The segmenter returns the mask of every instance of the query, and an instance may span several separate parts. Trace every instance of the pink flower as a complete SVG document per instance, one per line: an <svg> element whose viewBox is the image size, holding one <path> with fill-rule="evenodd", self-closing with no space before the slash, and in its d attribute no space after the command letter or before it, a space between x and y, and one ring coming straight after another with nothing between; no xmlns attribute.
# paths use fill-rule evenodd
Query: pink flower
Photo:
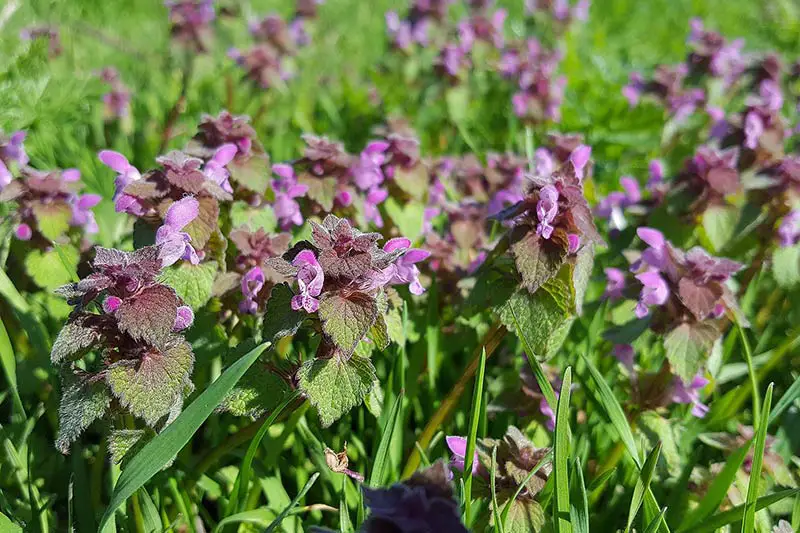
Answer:
<svg viewBox="0 0 800 533"><path fill-rule="evenodd" d="M15 229L15 234L16 238L23 241L29 241L32 237L32 230L30 226L25 223L20 223Z"/></svg>
<svg viewBox="0 0 800 533"><path fill-rule="evenodd" d="M71 225L83 227L87 233L93 234L99 231L94 215L91 209L101 201L101 196L94 194L84 194L86 195L75 196L71 199L72 209L72 216Z"/></svg>
<svg viewBox="0 0 800 533"><path fill-rule="evenodd" d="M188 260L193 264L199 264L199 258L194 248L189 244L191 237L185 232L180 231L199 215L199 202L193 197L189 196L173 203L166 212L164 223L156 232L156 244L160 246L159 257L162 261L162 268L171 265L181 259Z"/></svg>
<svg viewBox="0 0 800 533"><path fill-rule="evenodd" d="M698 373L688 385L684 384L680 378L675 377L672 386L672 401L676 403L685 404L692 404L692 413L695 417L702 418L710 411L708 406L700 402L699 397L699 391L705 387L709 382L703 375Z"/></svg>
<svg viewBox="0 0 800 533"><path fill-rule="evenodd" d="M744 146L752 150L757 148L759 139L765 130L765 126L763 120L758 113L752 111L746 114L744 129L745 137Z"/></svg>
<svg viewBox="0 0 800 533"><path fill-rule="evenodd" d="M175 322L173 326L173 331L180 331L185 329L191 326L194 320L194 314L191 308L185 305L183 306L179 306L177 310Z"/></svg>
<svg viewBox="0 0 800 533"><path fill-rule="evenodd" d="M580 145L570 154L569 159L574 169L576 175L579 180L582 180L584 176L584 170L590 159L592 148L586 145Z"/></svg>
<svg viewBox="0 0 800 533"><path fill-rule="evenodd" d="M361 152L359 160L353 167L351 171L355 185L360 189L366 191L379 186L384 182L384 175L381 167L384 163L386 158L385 153L389 147L389 143L384 141L373 141Z"/></svg>
<svg viewBox="0 0 800 533"><path fill-rule="evenodd" d="M319 301L317 298L321 293L324 282L324 273L315 256L311 250L302 250L295 258L292 263L294 266L299 267L297 274L297 281L300 294L294 296L291 301L291 308L296 311L303 309L308 313L312 313L317 311L319 307Z"/></svg>
<svg viewBox="0 0 800 533"><path fill-rule="evenodd" d="M241 288L244 298L239 307L240 311L254 315L257 311L258 305L255 299L258 294L262 289L265 283L265 276L262 270L258 265L251 269L242 277L241 284Z"/></svg>
<svg viewBox="0 0 800 533"><path fill-rule="evenodd" d="M386 268L392 270L388 283L392 285L401 285L408 284L410 292L415 295L420 295L425 291L419 280L419 270L416 264L426 259L430 256L430 252L423 250L410 248L411 244L411 240L404 238L393 238L386 242L383 248L385 252L392 252L401 249L405 250L404 254L398 258L396 262Z"/></svg>
<svg viewBox="0 0 800 533"><path fill-rule="evenodd" d="M238 152L238 147L232 143L226 143L219 147L216 151L212 159L207 162L204 167L203 172L205 176L218 184L227 192L232 194L233 190L230 184L229 179L230 175L225 166L231 162Z"/></svg>
<svg viewBox="0 0 800 533"><path fill-rule="evenodd" d="M116 312L121 305L122 301L119 297L115 296L109 296L102 302L102 308L104 312L110 314Z"/></svg>
<svg viewBox="0 0 800 533"><path fill-rule="evenodd" d="M625 275L622 270L615 268L606 268L604 271L606 275L607 281L604 297L612 301L622 298L626 283L625 282Z"/></svg>
<svg viewBox="0 0 800 533"><path fill-rule="evenodd" d="M792 246L800 240L800 210L794 210L785 216L778 229L779 243L781 247L787 247Z"/></svg>
<svg viewBox="0 0 800 533"><path fill-rule="evenodd" d="M293 225L300 225L304 222L300 207L295 198L303 197L308 190L308 186L297 183L296 177L293 169L290 165L284 164L277 164L272 167L273 172L280 178L272 181L272 185L275 192L275 200L273 208L281 228L286 229Z"/></svg>
<svg viewBox="0 0 800 533"><path fill-rule="evenodd" d="M615 344L612 351L615 358L627 368L631 371L633 368L635 352L633 347L629 344Z"/></svg>
<svg viewBox="0 0 800 533"><path fill-rule="evenodd" d="M669 288L666 282L657 270L649 270L635 276L643 285L639 301L635 309L635 313L637 317L642 318L649 314L649 307L653 305L663 305L667 301L669 294Z"/></svg>
<svg viewBox="0 0 800 533"><path fill-rule="evenodd" d="M125 156L115 151L103 150L98 155L101 162L118 173L114 183L116 188L114 197L115 203L115 208L117 212L126 212L136 216L140 216L144 215L144 208L135 197L124 193L125 187L132 182L141 179L141 174L135 167L131 165Z"/></svg>
<svg viewBox="0 0 800 533"><path fill-rule="evenodd" d="M551 225L558 213L558 202L559 194L557 189L552 185L546 185L540 190L536 210L537 215L539 222L537 226L536 233L546 239L549 239L555 227Z"/></svg>
<svg viewBox="0 0 800 533"><path fill-rule="evenodd" d="M446 436L446 443L452 454L451 466L458 470L463 471L465 467L465 458L467 451L467 441L465 437L455 436ZM472 465L472 471L473 475L477 475L480 463L477 450L475 450Z"/></svg>
<svg viewBox="0 0 800 533"><path fill-rule="evenodd" d="M364 214L367 221L372 222L378 227L383 227L383 220L378 209L378 205L385 201L388 196L388 192L386 189L375 187L368 192L364 201Z"/></svg>

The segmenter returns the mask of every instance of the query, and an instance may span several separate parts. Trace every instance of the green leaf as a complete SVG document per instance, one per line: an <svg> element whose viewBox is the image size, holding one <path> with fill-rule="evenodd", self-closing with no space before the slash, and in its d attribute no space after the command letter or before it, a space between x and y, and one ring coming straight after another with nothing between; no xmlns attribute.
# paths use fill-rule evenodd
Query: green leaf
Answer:
<svg viewBox="0 0 800 533"><path fill-rule="evenodd" d="M756 501L758 497L759 486L761 482L761 473L763 462L769 423L769 415L771 404L774 384L770 383L767 389L762 407L760 420L756 429L753 460L751 466L746 500L742 524L742 533L753 533L755 529Z"/></svg>
<svg viewBox="0 0 800 533"><path fill-rule="evenodd" d="M222 519L215 527L211 533L221 533L227 525L234 524L243 524L241 523L253 524L261 528L266 527L274 516L274 512L270 509L263 507L261 508L229 515Z"/></svg>
<svg viewBox="0 0 800 533"><path fill-rule="evenodd" d="M648 315L647 317L640 319L634 319L620 326L611 327L604 332L603 337L604 338L615 344L630 344L641 336L644 332L648 330L652 316Z"/></svg>
<svg viewBox="0 0 800 533"><path fill-rule="evenodd" d="M23 533L22 527L17 524L4 514L0 511L0 531L3 531L5 533Z"/></svg>
<svg viewBox="0 0 800 533"><path fill-rule="evenodd" d="M465 456L465 467L462 474L464 489L463 493L465 522L470 524L471 518L471 513L473 472L471 466L474 456L476 448L477 434L481 416L486 360L486 351L484 347L481 354L477 371L473 393L470 419Z"/></svg>
<svg viewBox="0 0 800 533"><path fill-rule="evenodd" d="M419 163L410 169L399 167L395 167L395 173L393 181L401 190L416 200L420 201L424 199L428 190L429 184L429 175L426 167L423 163ZM392 216L392 211L388 206L389 202L394 199L390 196L384 204L387 206L387 213ZM413 240L414 238L410 234L407 236ZM400 234L407 235L402 230ZM408 226L411 225L409 220Z"/></svg>
<svg viewBox="0 0 800 533"><path fill-rule="evenodd" d="M90 322L94 316L87 313L73 315L67 323L63 326L53 344L51 352L51 361L54 365L58 365L70 360L74 360L82 356L99 343L101 336L94 328L90 327Z"/></svg>
<svg viewBox="0 0 800 533"><path fill-rule="evenodd" d="M719 252L733 236L735 231L739 216L739 212L737 208L729 205L712 205L702 214L702 226L708 239L713 247L712 252Z"/></svg>
<svg viewBox="0 0 800 533"><path fill-rule="evenodd" d="M531 230L519 240L510 245L510 249L515 261L518 273L522 278L522 284L524 288L533 293L546 282L558 274L567 257L566 250L557 245L549 246L543 245L541 237Z"/></svg>
<svg viewBox="0 0 800 533"><path fill-rule="evenodd" d="M37 223L37 228L44 237L51 241L57 240L67 232L69 228L69 223L72 218L72 209L66 202L60 201L56 201L48 204L36 203L32 205L33 214Z"/></svg>
<svg viewBox="0 0 800 533"><path fill-rule="evenodd" d="M788 247L782 247L775 250L772 260L772 271L776 281L781 286L787 288L794 286L800 282L800 244Z"/></svg>
<svg viewBox="0 0 800 533"><path fill-rule="evenodd" d="M553 451L549 450L545 456L541 458L541 459L527 475L518 486L513 496L504 506L502 514L502 520L504 524L508 525L510 509L517 500L524 489L526 488L533 477L544 465L552 461L553 455ZM512 530L507 528L507 532Z"/></svg>
<svg viewBox="0 0 800 533"><path fill-rule="evenodd" d="M147 533L156 533L162 531L163 527L158 510L152 500L149 494L143 489L139 489L137 493L141 508L144 528Z"/></svg>
<svg viewBox="0 0 800 533"><path fill-rule="evenodd" d="M727 525L736 523L741 521L747 504L745 503L723 512L716 514L690 529L682 529L677 533L712 533ZM800 489L786 489L757 499L753 507L755 512L759 511L785 499L793 497L800 493Z"/></svg>
<svg viewBox="0 0 800 533"><path fill-rule="evenodd" d="M319 472L315 472L309 479L301 490L288 506L281 512L269 526L265 529L263 533L270 533L278 527L282 521L290 512L293 508L297 506L300 501L310 489L316 481L320 474Z"/></svg>
<svg viewBox="0 0 800 533"><path fill-rule="evenodd" d="M287 382L272 371L269 365L259 361L250 368L225 398L219 408L229 412L236 416L245 416L256 418L276 407L289 389Z"/></svg>
<svg viewBox="0 0 800 533"><path fill-rule="evenodd" d="M173 336L161 350L152 350L136 364L122 361L111 366L106 373L106 380L113 394L132 414L145 420L152 427L172 410L177 403L182 402L184 389L191 384L190 377L193 366L194 358L190 345L179 336Z"/></svg>
<svg viewBox="0 0 800 533"><path fill-rule="evenodd" d="M635 486L629 510L625 532L629 531L637 514L643 502L645 494L649 489L653 474L658 461L661 449L661 442L659 442L647 457L643 465Z"/></svg>
<svg viewBox="0 0 800 533"><path fill-rule="evenodd" d="M663 417L654 411L645 411L639 416L637 427L647 438L651 445L654 446L660 441L662 445L661 454L664 459L671 474L676 476L680 474L682 458L678 446L678 442L673 424L670 420Z"/></svg>
<svg viewBox="0 0 800 533"><path fill-rule="evenodd" d="M159 281L173 288L184 303L196 311L203 307L210 299L215 276L217 272L217 265L214 261L193 265L187 261L182 261L177 265L163 270L159 276Z"/></svg>
<svg viewBox="0 0 800 533"><path fill-rule="evenodd" d="M553 524L556 532L569 533L573 530L570 520L570 496L568 467L570 451L569 405L572 385L571 372L571 367L567 367L562 382L560 393L557 404L554 444L554 461L553 474L555 487L554 510Z"/></svg>
<svg viewBox="0 0 800 533"><path fill-rule="evenodd" d="M536 533L543 530L546 522L544 512L541 506L537 501L529 500L515 500L510 500L505 503L505 519L503 522L503 529L504 533ZM490 525L494 525L493 521Z"/></svg>
<svg viewBox="0 0 800 533"><path fill-rule="evenodd" d="M656 533L664 520L664 517L667 511L665 506L660 512L657 517L654 518L647 526L643 533Z"/></svg>
<svg viewBox="0 0 800 533"><path fill-rule="evenodd" d="M35 249L28 252L25 258L25 268L26 272L34 281L38 286L46 289L51 290L68 283L72 281L72 276L71 271L66 268L59 252L54 249L44 252ZM60 250L67 262L72 265L77 265L79 258L79 253L77 249L71 246L61 246Z"/></svg>
<svg viewBox="0 0 800 533"><path fill-rule="evenodd" d="M424 215L425 205L420 202L407 202L402 205L394 198L390 197L383 203L384 208L394 224L398 229L400 234L414 242L421 235L424 222Z"/></svg>
<svg viewBox="0 0 800 533"><path fill-rule="evenodd" d="M145 436L149 433L142 429L117 429L111 431L108 438L108 449L110 461L114 464L121 464L126 457L133 451L140 449L145 444Z"/></svg>
<svg viewBox="0 0 800 533"><path fill-rule="evenodd" d="M543 290L531 295L526 289L520 289L513 294L498 310L500 320L509 330L522 332L520 339L524 338L525 347L529 356L546 359L553 355L560 347L564 339L563 329L571 324L570 318L557 303L550 293Z"/></svg>
<svg viewBox="0 0 800 533"><path fill-rule="evenodd" d="M365 293L355 292L343 297L338 293L328 293L321 298L318 312L321 320L323 330L343 352L347 354L352 353L356 346L367 334L374 324L378 316L378 309L375 299Z"/></svg>
<svg viewBox="0 0 800 533"><path fill-rule="evenodd" d="M27 418L18 390L16 370L16 360L14 351L6 329L2 319L0 319L0 360L7 383L11 391L15 407L23 419Z"/></svg>
<svg viewBox="0 0 800 533"><path fill-rule="evenodd" d="M108 507L103 515L99 529L101 531L119 506L164 466L180 451L250 366L256 361L263 351L269 347L270 343L263 343L249 352L224 371L221 376L202 393L168 426L134 456L122 473L117 482Z"/></svg>
<svg viewBox="0 0 800 533"><path fill-rule="evenodd" d="M736 479L737 474L747 456L753 441L749 441L729 456L723 468L714 479L697 507L686 515L680 527L681 531L689 529L705 519L718 509L721 503L725 500L729 489Z"/></svg>
<svg viewBox="0 0 800 533"><path fill-rule="evenodd" d="M59 429L55 447L64 454L69 453L70 446L90 424L104 415L111 404L111 397L106 386L103 382L93 382L68 371L62 374L62 392L59 410Z"/></svg>
<svg viewBox="0 0 800 533"><path fill-rule="evenodd" d="M570 518L575 533L589 533L589 511L587 493L585 485L582 467L580 459L576 457L573 468L574 476L571 483L570 508Z"/></svg>
<svg viewBox="0 0 800 533"><path fill-rule="evenodd" d="M251 155L249 158L237 157L226 166L230 174L231 179L235 182L242 185L248 189L257 193L262 194L265 192L269 184L271 173L269 166L269 161L266 157L259 155Z"/></svg>
<svg viewBox="0 0 800 533"><path fill-rule="evenodd" d="M771 425L777 421L786 409L790 407L800 395L800 377L793 382L793 383L786 391L777 403L775 407L770 413L769 424Z"/></svg>
<svg viewBox="0 0 800 533"><path fill-rule="evenodd" d="M264 320L263 338L274 343L279 339L296 333L305 317L303 312L295 311L291 308L291 300L294 294L287 283L281 283L273 287L266 305Z"/></svg>
<svg viewBox="0 0 800 533"><path fill-rule="evenodd" d="M234 229L245 228L251 232L255 232L262 228L265 233L274 233L277 229L277 220L273 210L268 206L264 206L253 208L243 201L235 201L231 206L230 216L231 218L231 227Z"/></svg>
<svg viewBox="0 0 800 533"><path fill-rule="evenodd" d="M390 464L390 448L394 431L397 425L397 419L401 412L401 408L403 400L403 392L401 391L398 395L385 419L380 433L381 437L376 450L368 483L372 487L380 487L386 479Z"/></svg>
<svg viewBox="0 0 800 533"><path fill-rule="evenodd" d="M701 369L703 364L710 354L715 342L720 335L719 331L712 325L702 322L698 323L683 323L668 333L663 340L667 358L674 373L686 383L690 382Z"/></svg>
<svg viewBox="0 0 800 533"><path fill-rule="evenodd" d="M336 179L332 177L320 178L305 173L298 176L298 183L303 184L308 186L307 197L320 205L325 212L329 212L333 209L333 204L336 192L337 183Z"/></svg>
<svg viewBox="0 0 800 533"><path fill-rule="evenodd" d="M323 427L327 427L351 409L361 404L369 393L376 378L375 370L370 360L354 355L348 358L344 356L338 355L332 358L319 358L306 362L297 373L297 377L300 387L318 411Z"/></svg>

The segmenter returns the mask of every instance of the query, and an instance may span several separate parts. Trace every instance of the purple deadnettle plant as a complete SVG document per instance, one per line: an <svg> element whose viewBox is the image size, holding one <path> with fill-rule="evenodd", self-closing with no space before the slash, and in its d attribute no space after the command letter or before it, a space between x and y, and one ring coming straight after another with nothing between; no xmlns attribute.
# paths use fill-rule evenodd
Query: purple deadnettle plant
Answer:
<svg viewBox="0 0 800 533"><path fill-rule="evenodd" d="M157 429L164 427L180 413L185 396L192 390L191 375L194 359L191 347L180 333L192 324L194 316L190 308L184 305L173 289L156 280L162 267L161 247L151 246L132 252L97 247L90 274L76 283L69 284L57 290L75 308L53 344L50 360L61 370L64 390L59 411L60 427L56 445L63 453L68 453L70 446L90 424L102 418L115 419L114 415L128 413L145 422L146 427ZM135 431L137 440L145 437L145 429ZM110 439L116 438L113 430Z"/></svg>
<svg viewBox="0 0 800 533"><path fill-rule="evenodd" d="M213 0L166 0L164 5L168 8L171 36L177 43L196 53L205 53L209 50L211 34L211 24L216 17Z"/></svg>

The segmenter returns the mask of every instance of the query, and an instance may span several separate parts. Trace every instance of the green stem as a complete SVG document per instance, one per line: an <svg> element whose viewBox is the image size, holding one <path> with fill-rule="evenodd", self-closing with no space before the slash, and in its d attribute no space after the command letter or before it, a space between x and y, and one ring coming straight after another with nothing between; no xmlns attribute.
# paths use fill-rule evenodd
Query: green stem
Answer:
<svg viewBox="0 0 800 533"><path fill-rule="evenodd" d="M752 390L753 408L753 420L759 420L761 408L757 376L753 365L751 348L746 335L742 327L737 320L736 326L744 348L746 362Z"/></svg>
<svg viewBox="0 0 800 533"><path fill-rule="evenodd" d="M535 168L534 149L534 139L533 130L530 125L525 125L525 144L526 156L528 160L529 167L529 171L533 173Z"/></svg>

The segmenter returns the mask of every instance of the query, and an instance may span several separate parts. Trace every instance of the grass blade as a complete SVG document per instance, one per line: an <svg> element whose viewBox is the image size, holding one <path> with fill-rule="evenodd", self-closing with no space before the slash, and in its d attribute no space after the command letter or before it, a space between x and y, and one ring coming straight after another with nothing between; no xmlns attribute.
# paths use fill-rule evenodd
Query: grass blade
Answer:
<svg viewBox="0 0 800 533"><path fill-rule="evenodd" d="M800 395L800 377L798 377L776 404L774 409L771 412L769 418L769 424L771 425L777 421L786 409L788 409Z"/></svg>
<svg viewBox="0 0 800 533"><path fill-rule="evenodd" d="M752 396L754 419L761 419L760 413L761 407L760 402L758 382L755 370L753 364L753 356L749 341L745 332L737 320L736 323L736 327L743 345L745 358L747 364L748 372L750 380Z"/></svg>
<svg viewBox="0 0 800 533"><path fill-rule="evenodd" d="M679 530L681 532L686 531L712 514L717 510L724 499L727 495L728 490L735 480L736 475L743 463L752 444L752 440L747 443L735 451L728 459L722 470L710 485L705 495L696 508L684 518L683 522Z"/></svg>
<svg viewBox="0 0 800 533"><path fill-rule="evenodd" d="M354 531L352 523L350 519L349 511L347 506L346 489L348 481L348 476L342 476L342 486L339 510L339 520L340 528L339 526L340 533L351 533Z"/></svg>
<svg viewBox="0 0 800 533"><path fill-rule="evenodd" d="M108 507L103 516L99 527L101 531L119 506L141 487L180 451L227 394L235 385L246 371L271 344L265 343L253 349L234 363L202 393L161 433L143 447L131 460L120 476L117 482Z"/></svg>
<svg viewBox="0 0 800 533"><path fill-rule="evenodd" d="M616 467L606 471L601 474L591 482L588 488L588 492L593 492L603 485L610 477L616 473Z"/></svg>
<svg viewBox="0 0 800 533"><path fill-rule="evenodd" d="M572 377L571 367L567 367L563 379L560 393L557 404L554 444L554 466L553 471L555 488L554 509L554 524L556 533L570 533L572 529L570 518L570 500L568 472L569 454L570 456L569 412L570 392Z"/></svg>
<svg viewBox="0 0 800 533"><path fill-rule="evenodd" d="M742 533L753 533L755 529L756 500L757 500L766 441L767 431L769 423L769 413L771 405L774 384L770 383L767 389L764 401L760 420L756 432L754 454L751 468L742 526Z"/></svg>
<svg viewBox="0 0 800 533"><path fill-rule="evenodd" d="M618 436L623 443L629 454L639 467L641 465L635 440L624 412L618 401L602 375L586 356L581 356L587 366L597 388L599 402L605 410Z"/></svg>
<svg viewBox="0 0 800 533"><path fill-rule="evenodd" d="M495 533L504 533L505 529L504 524L500 516L500 512L497 499L496 483L497 467L497 446L493 446L492 451L492 459L490 477L490 483L492 503L492 510L494 525L494 529Z"/></svg>
<svg viewBox="0 0 800 533"><path fill-rule="evenodd" d="M286 407L296 400L300 394L299 390L291 393L277 406L265 421L251 441L241 465L230 496L228 507L226 514L232 514L237 511L244 511L243 507L245 500L253 460L264 437L271 426Z"/></svg>
<svg viewBox="0 0 800 533"><path fill-rule="evenodd" d="M484 349L481 354L473 392L471 416L465 456L465 467L463 472L464 490L464 507L465 523L470 524L471 500L471 491L473 478L472 473L472 464L475 452L478 428L480 419L486 361L486 350Z"/></svg>
<svg viewBox="0 0 800 533"><path fill-rule="evenodd" d="M7 300L15 312L19 321L24 329L35 351L40 354L49 354L50 348L50 337L45 327L32 311L26 299L21 295L3 270L0 270L0 296Z"/></svg>
<svg viewBox="0 0 800 533"><path fill-rule="evenodd" d="M137 493L139 499L145 532L156 532L161 530L163 526L162 525L158 510L152 500L149 494L141 488Z"/></svg>
<svg viewBox="0 0 800 533"><path fill-rule="evenodd" d="M212 533L220 533L226 525L237 523L248 523L263 527L267 526L274 513L267 508L260 508L231 515L226 517L221 520L212 531Z"/></svg>
<svg viewBox="0 0 800 533"><path fill-rule="evenodd" d="M293 508L297 506L299 502L312 487L320 475L320 472L315 472L306 483L299 493L297 495L291 502L275 519L264 531L264 533L269 533L277 528L285 517L289 515Z"/></svg>
<svg viewBox="0 0 800 533"><path fill-rule="evenodd" d="M587 493L580 458L576 458L574 464L574 475L571 487L572 492L570 498L570 516L574 533L589 533L589 514Z"/></svg>
<svg viewBox="0 0 800 533"><path fill-rule="evenodd" d="M6 329L1 318L0 318L0 361L9 387L11 391L15 407L21 415L23 419L27 419L23 404L19 395L16 372L16 360L14 351Z"/></svg>
<svg viewBox="0 0 800 533"><path fill-rule="evenodd" d="M649 488L652 478L660 453L662 445L660 440L645 460L635 487L630 506L625 533L629 531L642 504L646 493Z"/></svg>
<svg viewBox="0 0 800 533"><path fill-rule="evenodd" d="M727 525L741 521L747 504L745 503L711 517L690 529L691 533L712 533ZM759 511L787 498L800 494L800 489L786 489L757 499L753 507L755 512Z"/></svg>
<svg viewBox="0 0 800 533"><path fill-rule="evenodd" d="M384 422L380 440L373 463L373 469L370 475L369 481L369 485L373 487L381 486L385 479L389 464L389 455L393 432L396 426L396 420L399 415L404 395L402 390L398 395L391 409Z"/></svg>
<svg viewBox="0 0 800 533"><path fill-rule="evenodd" d="M644 531L644 533L656 533L658 530L661 524L664 520L664 517L667 511L667 507L664 507L656 518L651 521Z"/></svg>

